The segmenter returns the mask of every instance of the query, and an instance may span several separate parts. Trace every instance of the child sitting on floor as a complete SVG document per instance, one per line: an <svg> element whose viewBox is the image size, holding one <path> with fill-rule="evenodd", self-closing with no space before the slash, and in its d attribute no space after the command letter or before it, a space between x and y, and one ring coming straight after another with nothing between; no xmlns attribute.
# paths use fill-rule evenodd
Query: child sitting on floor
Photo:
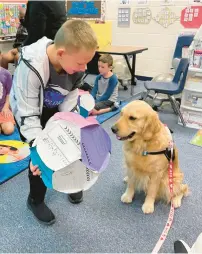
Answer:
<svg viewBox="0 0 202 254"><path fill-rule="evenodd" d="M115 74L112 73L113 63L113 59L111 55L107 54L100 56L98 63L98 66L100 74L96 77L95 83L93 88L91 92L91 94L94 98L96 103L94 108L90 114L93 115L97 115L105 113L116 110L117 108L118 87L118 80Z"/></svg>
<svg viewBox="0 0 202 254"><path fill-rule="evenodd" d="M12 77L10 73L5 69L1 67L1 51L0 54L0 133L2 132L6 135L11 135L14 131L14 125L15 123L13 115L10 109L9 98L9 94L11 89L12 83Z"/></svg>

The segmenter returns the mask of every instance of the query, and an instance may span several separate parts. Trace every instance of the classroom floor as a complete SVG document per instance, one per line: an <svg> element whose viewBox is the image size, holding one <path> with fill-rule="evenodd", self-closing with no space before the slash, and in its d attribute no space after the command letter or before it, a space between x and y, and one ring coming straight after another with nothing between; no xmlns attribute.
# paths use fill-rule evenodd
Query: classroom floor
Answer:
<svg viewBox="0 0 202 254"><path fill-rule="evenodd" d="M56 223L51 226L45 226L36 221L31 213L26 206L29 184L28 186L27 170L0 186L0 252L36 252L40 253L55 252L59 253L63 252L101 253L105 252L112 253L142 253L151 252L157 241L166 223L169 211L169 206L161 203L157 204L154 214L150 215L144 215L141 209L144 199L144 194L137 195L133 203L129 205L121 203L120 198L125 189L123 181L123 167L122 144L111 132L110 128L119 116L116 116L102 125L110 135L112 142L112 153L110 163L106 171L102 173L96 184L84 194L84 201L78 205L74 205L68 202L66 195L55 191L48 190L46 198L46 202L55 214L56 218ZM161 251L165 253L173 253L173 242L177 239L182 239L191 245L202 230L202 225L201 214L202 208L201 155L201 148L189 144L190 140L196 132L196 130L182 127L177 124L177 116L173 114L169 107L165 107L163 111L159 112L160 119L170 127L174 132L173 136L179 149L180 166L185 174L185 181L189 184L191 191L191 195L183 200L182 207L176 210L174 222ZM121 98L127 97L128 91L120 91Z"/></svg>

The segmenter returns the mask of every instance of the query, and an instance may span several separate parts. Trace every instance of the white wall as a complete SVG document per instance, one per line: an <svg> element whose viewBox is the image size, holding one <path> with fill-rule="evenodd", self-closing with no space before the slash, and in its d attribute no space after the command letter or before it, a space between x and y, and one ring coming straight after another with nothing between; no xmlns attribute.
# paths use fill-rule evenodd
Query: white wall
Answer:
<svg viewBox="0 0 202 254"><path fill-rule="evenodd" d="M112 45L130 45L147 47L149 50L137 55L136 68L136 73L137 75L153 77L161 73L166 73L170 71L171 63L178 34L185 29L183 27L180 23L180 20L175 21L175 23L166 28L157 23L152 19L148 25L142 25L134 24L132 19L132 15L135 8L146 7L150 8L153 17L155 17L161 10L164 6L161 5L160 0L150 0L148 6L138 5L136 0L130 0L131 14L130 28L121 28L117 27L118 8L126 5L120 5L120 0L106 0L106 20L110 20L113 24L112 29ZM169 10L170 9L180 18L182 8L183 9L189 5L189 0L173 0L174 5L168 6ZM0 43L0 49L4 52L12 48L12 43ZM197 5L201 5L200 3Z"/></svg>
<svg viewBox="0 0 202 254"><path fill-rule="evenodd" d="M165 28L153 20L151 20L149 24L134 24L132 19L132 15L135 8L146 7L150 8L152 13L152 17L155 17L165 6L162 6L159 0L151 0L147 6L139 5L137 4L136 0L131 0L129 7L131 7L131 19L129 28L121 28L117 27L117 18L118 8L126 5L120 5L120 0L107 0L106 7L106 20L109 20L113 22L112 41L112 45L130 45L147 47L148 50L137 56L136 69L136 73L137 75L153 77L161 73L165 73L169 72L178 34L185 29L183 27L180 23L180 20L175 21L175 23ZM170 9L180 18L182 8L183 9L189 5L189 0L177 1L173 0L174 4L170 6L167 6Z"/></svg>

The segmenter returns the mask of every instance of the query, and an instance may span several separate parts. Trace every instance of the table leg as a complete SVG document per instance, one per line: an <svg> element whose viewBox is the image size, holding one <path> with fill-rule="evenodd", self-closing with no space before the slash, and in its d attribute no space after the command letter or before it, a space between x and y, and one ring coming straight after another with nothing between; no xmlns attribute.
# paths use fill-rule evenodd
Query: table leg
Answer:
<svg viewBox="0 0 202 254"><path fill-rule="evenodd" d="M132 68L131 66L128 59L127 55L124 55L126 62L128 66L129 70L131 74L131 95L135 94L134 93L134 86L136 86L135 75L135 70L136 58L136 54L133 54L132 57Z"/></svg>
<svg viewBox="0 0 202 254"><path fill-rule="evenodd" d="M132 57L132 71L131 78L132 76L131 85L131 95L134 95L134 86L136 86L135 73L136 58L136 54L133 54Z"/></svg>

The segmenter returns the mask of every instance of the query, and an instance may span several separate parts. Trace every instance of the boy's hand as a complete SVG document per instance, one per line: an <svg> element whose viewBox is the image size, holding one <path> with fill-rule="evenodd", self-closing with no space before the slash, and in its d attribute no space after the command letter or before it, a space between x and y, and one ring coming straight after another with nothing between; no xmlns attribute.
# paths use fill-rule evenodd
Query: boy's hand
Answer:
<svg viewBox="0 0 202 254"><path fill-rule="evenodd" d="M12 113L10 109L8 108L4 108L3 107L2 112L5 117L6 118L10 118L8 117L12 116Z"/></svg>
<svg viewBox="0 0 202 254"><path fill-rule="evenodd" d="M31 161L30 163L30 169L33 175L36 176L40 176L41 174L41 172L36 164L36 166L34 166Z"/></svg>
<svg viewBox="0 0 202 254"><path fill-rule="evenodd" d="M90 113L90 115L94 116L98 114L98 111L95 109L93 109Z"/></svg>

